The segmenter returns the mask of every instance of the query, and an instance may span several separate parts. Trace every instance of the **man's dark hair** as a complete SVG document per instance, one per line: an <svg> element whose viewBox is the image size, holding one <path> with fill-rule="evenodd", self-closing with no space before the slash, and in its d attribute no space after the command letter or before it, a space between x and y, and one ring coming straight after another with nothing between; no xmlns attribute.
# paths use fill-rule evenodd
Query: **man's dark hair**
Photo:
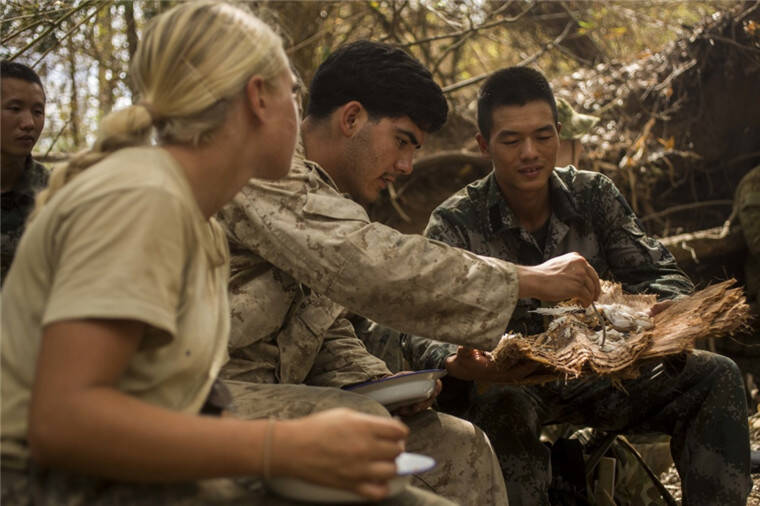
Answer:
<svg viewBox="0 0 760 506"><path fill-rule="evenodd" d="M422 130L428 132L436 131L444 124L448 111L448 106L441 89L433 80L431 73L418 61L402 50L386 44L363 40L343 46L335 51L320 65L311 81L307 114L319 119L331 114L335 109L352 100L359 101L373 119L388 117L395 118L407 116Z"/></svg>
<svg viewBox="0 0 760 506"><path fill-rule="evenodd" d="M509 67L498 71L489 76L481 88L478 97L478 124L481 134L488 142L493 124L493 110L498 107L516 105L522 106L533 101L544 101L550 105L555 123L557 122L557 111L555 99L550 85L542 73L537 70L526 67Z"/></svg>
<svg viewBox="0 0 760 506"><path fill-rule="evenodd" d="M20 63L7 60L2 60L0 63L0 78L14 78L37 84L42 88L44 94L44 87L38 74L30 67Z"/></svg>

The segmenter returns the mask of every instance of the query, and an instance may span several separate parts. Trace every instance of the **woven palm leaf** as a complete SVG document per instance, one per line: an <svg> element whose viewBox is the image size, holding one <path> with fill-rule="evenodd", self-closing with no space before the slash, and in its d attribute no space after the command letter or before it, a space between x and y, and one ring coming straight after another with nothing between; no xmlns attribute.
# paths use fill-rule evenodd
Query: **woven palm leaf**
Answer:
<svg viewBox="0 0 760 506"><path fill-rule="evenodd" d="M506 371L516 363L532 361L543 365L541 377L527 379L528 383L544 381L558 377L573 378L591 374L612 376L620 379L634 377L638 374L638 364L643 360L693 350L695 339L707 337L720 337L731 334L747 324L749 312L741 287L731 288L736 282L732 279L708 287L689 296L680 299L653 318L648 314L657 301L655 295L623 294L620 284L602 281L602 293L595 304L603 318L591 307L585 309L573 301L563 303L551 308L542 308L536 311L549 319L546 332L537 335L505 334L493 354L496 365ZM603 325L607 335L602 347Z"/></svg>

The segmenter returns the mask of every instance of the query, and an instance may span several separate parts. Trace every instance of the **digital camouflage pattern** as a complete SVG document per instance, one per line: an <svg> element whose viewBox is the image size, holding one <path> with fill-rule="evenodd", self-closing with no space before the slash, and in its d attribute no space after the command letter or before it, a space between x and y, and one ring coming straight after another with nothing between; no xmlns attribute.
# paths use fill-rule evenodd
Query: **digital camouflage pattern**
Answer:
<svg viewBox="0 0 760 506"><path fill-rule="evenodd" d="M1 236L0 243L0 283L4 282L7 273L10 267L25 227L26 221L34 207L36 193L47 186L48 176L48 170L42 165L33 160L30 155L27 159L27 165L20 179L14 188L1 194L0 203L2 207L0 231Z"/></svg>
<svg viewBox="0 0 760 506"><path fill-rule="evenodd" d="M697 351L691 354L675 356L651 365L636 380L623 380L619 389L607 379L582 379L530 387L508 386L492 386L483 392L473 388L467 401L452 409L452 414L467 418L486 432L491 440L505 474L510 505L549 505L548 488L551 481L550 451L539 439L542 424L567 423L628 434L657 432L671 435L671 452L682 479L683 505L744 505L752 485L749 470L749 439L746 403L740 371L733 361L720 355ZM641 486L651 499L640 504L661 504L653 488L644 482Z"/></svg>
<svg viewBox="0 0 760 506"><path fill-rule="evenodd" d="M564 422L623 432L662 432L672 436L671 449L682 479L684 504L744 504L750 489L747 411L742 378L736 365L726 357L697 351L692 356L667 358L637 379L624 381L620 390L612 386L609 380L594 378L536 386L500 386L483 391L472 387L448 405L451 412L474 422L486 431L501 461L511 504L548 504L547 490L551 479L548 450L538 439L543 424ZM621 282L624 290L633 293L655 293L661 298L672 298L692 292L693 284L677 266L671 254L659 242L645 235L637 218L613 183L606 176L569 167L556 169L550 179L551 213L543 249L536 237L522 229L500 193L493 174L471 184L447 200L434 211L425 233L429 237L484 255L493 256L520 264L533 265L575 250L590 262L601 278ZM418 368L436 367L453 351L452 347L416 337L401 336L408 358ZM507 329L531 334L545 331L543 319L527 312L539 306L538 300L520 300Z"/></svg>
<svg viewBox="0 0 760 506"><path fill-rule="evenodd" d="M742 178L737 188L734 201L734 211L737 215L748 250L745 266L745 280L748 298L753 304L757 315L760 302L760 166L756 166Z"/></svg>
<svg viewBox="0 0 760 506"><path fill-rule="evenodd" d="M338 191L329 176L316 165L297 153L288 176L278 181L251 180L221 213L221 221L226 222L233 250L236 245L242 245L305 286L354 312L407 332L491 350L502 334L517 300L518 284L515 266L506 262L477 256L416 235L406 235L379 223L372 223L363 207ZM240 324L241 316L239 311L232 316ZM271 284L281 283L270 275ZM237 271L254 267L243 265ZM233 258L233 273L237 269Z"/></svg>
<svg viewBox="0 0 760 506"><path fill-rule="evenodd" d="M549 221L544 248L540 247L535 237L521 228L515 216L503 198L493 173L467 186L448 199L433 211L425 233L428 237L484 255L491 256L524 265L536 265L563 254L575 251L585 257L602 279L620 282L624 291L631 293L654 293L662 300L693 292L693 285L664 246L644 233L637 217L610 179L599 173L579 170L569 166L555 169L549 181L552 212ZM543 317L528 312L539 307L539 301L532 299L520 299L509 323L508 330L529 335L545 331Z"/></svg>

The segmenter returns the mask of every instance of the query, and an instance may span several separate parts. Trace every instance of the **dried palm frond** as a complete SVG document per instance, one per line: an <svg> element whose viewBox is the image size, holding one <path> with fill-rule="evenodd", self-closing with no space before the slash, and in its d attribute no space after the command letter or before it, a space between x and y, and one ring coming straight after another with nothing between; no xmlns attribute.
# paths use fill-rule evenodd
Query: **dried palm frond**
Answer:
<svg viewBox="0 0 760 506"><path fill-rule="evenodd" d="M720 337L733 333L747 324L749 312L741 287L730 288L736 281L732 279L708 287L689 296L680 299L653 317L649 316L651 308L656 304L656 296L644 294L624 294L619 283L602 281L602 293L595 304L601 315L590 307L585 309L572 300L550 308L541 308L535 311L552 318L545 332L537 335L505 334L493 354L497 367L503 367L505 371L517 362L532 361L542 364L545 373L539 378L529 378L527 382L540 382L560 376L577 377L587 374L609 375L619 379L634 377L638 374L638 363L645 359L673 354L693 349L695 340L706 337ZM608 337L602 346L603 327Z"/></svg>

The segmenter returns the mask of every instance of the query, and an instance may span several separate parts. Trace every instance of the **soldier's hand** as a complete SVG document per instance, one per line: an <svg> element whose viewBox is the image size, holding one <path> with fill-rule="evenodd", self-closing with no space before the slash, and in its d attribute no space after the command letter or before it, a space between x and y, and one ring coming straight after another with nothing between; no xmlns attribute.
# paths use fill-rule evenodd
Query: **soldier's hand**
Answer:
<svg viewBox="0 0 760 506"><path fill-rule="evenodd" d="M534 298L545 301L555 302L573 298L577 298L583 306L587 306L597 299L601 291L599 277L595 270L580 254L573 252L556 257L536 266L517 266L519 279L519 297L524 298Z"/></svg>
<svg viewBox="0 0 760 506"><path fill-rule="evenodd" d="M272 457L271 474L294 476L319 484L350 490L374 501L380 500L387 496L389 490L387 482L396 475L395 459L403 450L409 429L399 420L360 413L346 408L338 408L317 413L307 417L279 422L272 441Z"/></svg>
<svg viewBox="0 0 760 506"><path fill-rule="evenodd" d="M402 416L410 416L418 413L432 407L433 404L436 398L440 393L442 389L442 383L440 379L436 379L434 390L428 398L417 403L401 407L393 411L392 413ZM399 374L407 374L409 371L398 373Z"/></svg>
<svg viewBox="0 0 760 506"><path fill-rule="evenodd" d="M510 364L501 364L497 367L491 353L466 347L459 347L457 354L449 356L446 360L446 367L450 375L459 379L471 381L479 381L495 383L504 383L519 384L525 382L538 371L545 372L541 364L531 361L517 360Z"/></svg>

